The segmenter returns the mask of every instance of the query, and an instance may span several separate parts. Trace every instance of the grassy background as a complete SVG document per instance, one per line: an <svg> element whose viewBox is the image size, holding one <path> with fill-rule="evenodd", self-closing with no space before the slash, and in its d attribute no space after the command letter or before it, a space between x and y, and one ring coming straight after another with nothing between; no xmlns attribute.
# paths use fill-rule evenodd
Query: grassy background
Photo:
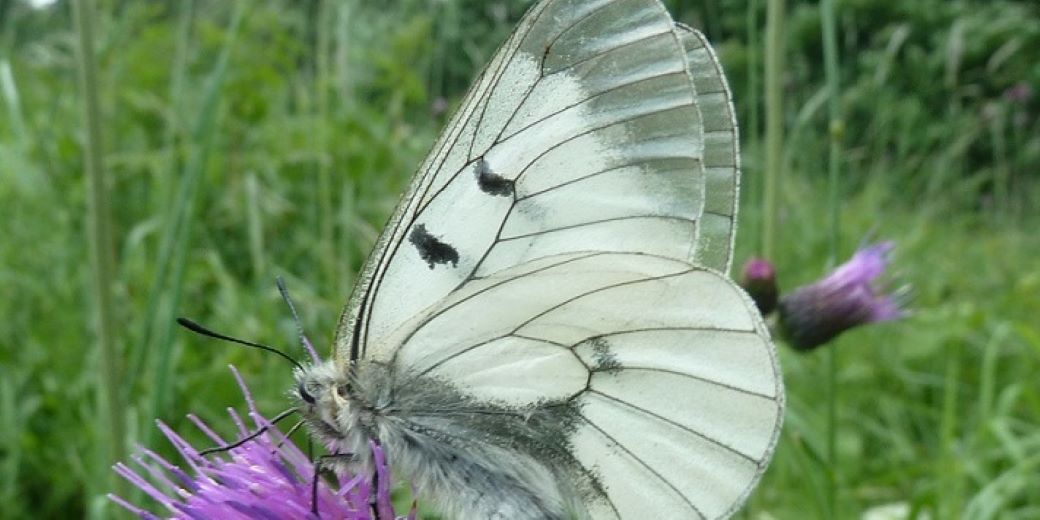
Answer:
<svg viewBox="0 0 1040 520"><path fill-rule="evenodd" d="M1040 91L1040 7L1031 0L838 0L835 5L842 118L830 124L819 4L792 0L787 5L782 115L785 134L774 257L784 288L811 281L836 261L828 228L838 223L842 258L869 235L899 242L895 274L915 287L912 319L849 333L832 346L838 357L782 353L790 409L777 455L745 515L749 518L856 517L878 506L896 504L910 517L1036 518L1040 513L1040 236L1040 95L1021 94ZM239 337L294 346L293 324L274 287L274 276L285 276L313 341L326 346L354 277L405 183L474 74L530 3L522 0L399 0L389 9L374 2L138 2L100 1L94 21L101 141L112 235L110 257L116 381L107 381L121 401L113 415L126 429L127 442L170 452L153 427L155 417L192 433L183 416L190 411L219 423L225 407L243 404L225 365L235 363L271 414L283 409L289 368L277 358L201 340L175 328L172 319L182 314ZM96 294L92 281L84 159L84 98L77 84L77 33L66 1L40 11L11 0L0 2L0 370L0 518L111 515L103 494L115 486L110 470L113 434L95 398L104 362L96 345ZM741 120L745 171L738 261L761 250L763 233L765 0L675 0L667 2L678 19L702 28L715 43L731 79ZM829 213L827 172L832 136L842 144L839 219ZM828 427L826 384L836 380L837 428ZM827 461L828 438L835 442L837 464ZM834 474L836 510L826 481Z"/></svg>

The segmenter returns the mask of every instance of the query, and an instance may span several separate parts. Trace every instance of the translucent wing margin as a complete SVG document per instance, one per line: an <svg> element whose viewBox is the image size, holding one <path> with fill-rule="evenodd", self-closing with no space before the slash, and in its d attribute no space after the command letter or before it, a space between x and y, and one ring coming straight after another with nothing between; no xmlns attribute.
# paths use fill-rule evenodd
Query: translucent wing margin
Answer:
<svg viewBox="0 0 1040 520"><path fill-rule="evenodd" d="M470 283L430 310L411 331L393 339L401 345L392 362L406 381L422 375L444 381L481 403L523 415L548 404L569 403L568 409L578 411L579 421L562 442L581 467L578 478L593 478L595 483L578 487L600 491L583 499L592 518L721 518L730 516L742 503L764 471L778 437L783 410L783 389L774 349L753 303L724 275L669 258L631 253L573 253L534 260Z"/></svg>
<svg viewBox="0 0 1040 520"><path fill-rule="evenodd" d="M386 339L415 316L466 283L543 256L586 250L649 253L688 261L695 256L704 202L703 129L695 86L687 65L687 53L667 12L657 0L546 0L535 5L478 79L440 141L428 157L380 241L341 320L336 342L339 361L361 358L387 359L398 346Z"/></svg>
<svg viewBox="0 0 1040 520"><path fill-rule="evenodd" d="M739 133L730 89L717 56L703 34L696 30L683 24L677 24L676 28L686 51L691 75L695 83L704 127L705 201L697 247L694 262L728 274L731 267L739 201L740 170Z"/></svg>

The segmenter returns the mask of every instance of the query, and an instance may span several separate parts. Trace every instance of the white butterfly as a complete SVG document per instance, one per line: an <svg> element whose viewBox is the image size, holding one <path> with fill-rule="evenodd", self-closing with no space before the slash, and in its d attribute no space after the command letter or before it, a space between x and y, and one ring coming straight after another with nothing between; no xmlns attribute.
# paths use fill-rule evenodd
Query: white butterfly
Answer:
<svg viewBox="0 0 1040 520"><path fill-rule="evenodd" d="M675 23L658 0L543 0L534 5L482 73L417 174L378 243L341 318L332 360L297 372L299 405L314 436L367 464L370 439L380 443L393 466L408 476L450 519L717 518L732 515L764 472L777 439L783 410L783 390L775 352L755 306L724 274L731 264L738 186L736 125L728 90L718 61L700 33Z"/></svg>

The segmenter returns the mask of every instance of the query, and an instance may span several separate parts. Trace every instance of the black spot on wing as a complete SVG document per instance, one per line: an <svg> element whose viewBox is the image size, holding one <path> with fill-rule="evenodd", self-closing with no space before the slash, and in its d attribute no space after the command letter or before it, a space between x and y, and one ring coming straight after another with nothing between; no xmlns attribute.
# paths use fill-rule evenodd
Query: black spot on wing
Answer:
<svg viewBox="0 0 1040 520"><path fill-rule="evenodd" d="M446 264L450 262L453 267L457 267L459 256L458 252L450 245L443 242L429 233L424 224L417 224L409 235L409 240L417 249L422 259L427 262L430 269L433 269L436 264Z"/></svg>
<svg viewBox="0 0 1040 520"><path fill-rule="evenodd" d="M514 192L514 181L503 177L496 174L491 171L490 167L484 159L480 158L476 164L476 175L479 187L484 192L490 195L499 196L511 196Z"/></svg>
<svg viewBox="0 0 1040 520"><path fill-rule="evenodd" d="M593 354L596 365L593 370L597 371L615 373L619 372L622 367L615 355L611 352L609 343L603 337L598 337L591 340L590 345L595 353Z"/></svg>

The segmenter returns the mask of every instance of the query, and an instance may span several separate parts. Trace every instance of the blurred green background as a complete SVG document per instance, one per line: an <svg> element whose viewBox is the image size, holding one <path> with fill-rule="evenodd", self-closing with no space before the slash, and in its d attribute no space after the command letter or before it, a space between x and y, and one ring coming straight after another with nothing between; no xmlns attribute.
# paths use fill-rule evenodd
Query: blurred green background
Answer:
<svg viewBox="0 0 1040 520"><path fill-rule="evenodd" d="M295 349L294 325L274 286L275 276L285 276L311 338L324 350L357 271L400 192L471 79L531 2L524 0L274 1L230 2L100 0L93 22L102 160L108 181L99 215L110 214L111 245L87 231L104 221L89 213L84 151L91 148L83 114L88 104L77 81L79 36L69 2L33 7L22 1L0 0L0 346L0 517L69 518L114 514L103 494L117 486L109 468L122 446L142 445L172 453L153 425L159 417L203 446L209 445L183 418L190 411L233 432L222 410L243 405L227 366L237 365L270 415L282 410L290 369L275 357L201 339L174 327L181 314L240 337ZM741 123L745 180L737 262L762 251L765 231L775 239L773 258L784 289L812 281L871 236L898 241L893 276L914 286L911 318L849 333L822 351L801 356L781 346L789 406L784 432L773 464L742 518L1040 518L1040 126L1040 6L1033 0L835 0L833 17L812 0L787 1L780 87L783 130L776 227L764 230L766 0L666 0L676 19L703 29L714 43L729 74ZM106 362L97 345L97 297L90 259L95 245L106 268L114 362ZM823 21L835 23L838 67L827 77L823 57ZM828 201L831 148L836 142L840 205L833 214ZM840 86L840 112L831 112L828 79ZM99 393L121 403L110 415L97 405ZM838 415L831 428L827 411L833 402Z"/></svg>

